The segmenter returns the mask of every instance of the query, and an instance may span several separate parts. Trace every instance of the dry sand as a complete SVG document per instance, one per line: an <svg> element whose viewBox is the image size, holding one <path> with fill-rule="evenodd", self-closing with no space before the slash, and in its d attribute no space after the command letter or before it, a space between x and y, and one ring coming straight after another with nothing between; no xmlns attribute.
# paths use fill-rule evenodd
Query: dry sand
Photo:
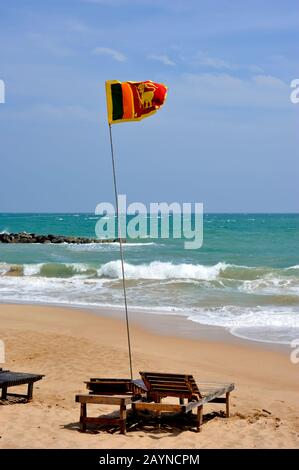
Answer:
<svg viewBox="0 0 299 470"><path fill-rule="evenodd" d="M299 365L291 364L288 353L260 348L257 343L248 344L236 341L189 339L152 333L135 324L132 328L132 341L134 356L134 374L137 378L139 370L149 370L192 373L198 381L214 381L233 382L237 385L231 399L231 416L228 420L220 415L221 405L205 406L202 433L196 433L180 425L164 424L161 429L150 426L141 425L128 431L126 436L105 431L82 433L78 432L79 405L74 402L75 393L85 392L84 381L93 376L128 377L128 363L125 324L120 319L96 315L86 311L57 307L0 305L0 338L5 341L6 351L5 369L46 374L45 378L35 384L33 402L25 404L21 403L0 405L0 448L295 448L299 448ZM96 415L113 411L110 407L91 405L90 413Z"/></svg>

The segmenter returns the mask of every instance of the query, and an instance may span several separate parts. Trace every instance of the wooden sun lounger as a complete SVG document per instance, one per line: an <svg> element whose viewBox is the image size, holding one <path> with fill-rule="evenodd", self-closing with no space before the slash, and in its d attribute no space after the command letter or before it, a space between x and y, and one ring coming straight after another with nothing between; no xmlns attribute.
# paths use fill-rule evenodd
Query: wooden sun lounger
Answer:
<svg viewBox="0 0 299 470"><path fill-rule="evenodd" d="M12 396L24 398L28 401L32 400L33 392L33 386L34 382L43 379L44 375L16 372L0 370L0 389L2 389L1 399L6 401L9 396ZM23 394L9 393L7 391L9 387L18 386L18 385L28 384L27 394Z"/></svg>
<svg viewBox="0 0 299 470"><path fill-rule="evenodd" d="M230 393L234 388L234 384L205 383L197 384L191 374L177 374L144 372L140 372L143 381L148 390L147 395L148 403L141 400L132 404L132 408L137 411L140 410L150 410L158 413L167 412L192 413L193 408L197 409L197 431L200 431L203 418L203 405L207 403L226 403L226 416L229 417L229 397ZM162 403L161 400L167 397L175 397L179 398L179 404L166 403Z"/></svg>
<svg viewBox="0 0 299 470"><path fill-rule="evenodd" d="M85 433L87 424L92 423L101 425L104 424L116 424L120 426L120 432L126 434L126 413L127 405L131 405L133 412L147 410L155 412L159 415L163 412L174 412L191 414L193 409L197 409L197 430L200 431L203 418L203 405L206 403L226 403L226 416L229 417L229 394L234 388L234 384L203 383L197 384L191 374L172 374L140 372L142 380L138 380L107 378L92 378L86 383L89 394L76 395L76 402L81 403L80 420L80 429ZM119 418L112 418L103 416L97 417L87 417L87 403L94 404L102 404L119 406ZM178 404L161 402L165 397L176 397L180 399Z"/></svg>

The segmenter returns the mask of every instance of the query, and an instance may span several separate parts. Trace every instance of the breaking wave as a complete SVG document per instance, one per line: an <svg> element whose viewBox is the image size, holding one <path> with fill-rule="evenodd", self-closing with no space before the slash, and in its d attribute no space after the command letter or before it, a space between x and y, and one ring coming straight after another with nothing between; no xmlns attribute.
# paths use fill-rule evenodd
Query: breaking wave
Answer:
<svg viewBox="0 0 299 470"><path fill-rule="evenodd" d="M125 272L127 280L160 280L178 282L177 280L194 282L205 281L209 283L210 287L227 288L234 288L241 292L250 294L258 291L267 294L276 294L279 290L281 294L299 294L299 283L298 268L294 267L281 269L240 266L220 262L213 265L208 265L185 263L175 264L171 262L153 261L154 262L139 264L125 263ZM120 279L122 275L120 259L102 264L92 263L36 263L20 265L4 263L0 263L0 276L32 276L66 278L79 275L84 276L111 279Z"/></svg>
<svg viewBox="0 0 299 470"><path fill-rule="evenodd" d="M127 279L190 279L209 280L216 279L220 272L225 269L226 265L225 263L218 263L213 266L209 266L186 264L178 264L176 265L170 262L165 262L155 261L148 264L132 265L134 264L125 263L125 274ZM116 278L121 278L122 273L121 270L121 262L119 261L112 261L105 264L98 270L98 275L101 277Z"/></svg>
<svg viewBox="0 0 299 470"><path fill-rule="evenodd" d="M233 265L220 262L213 265L191 264L185 263L175 264L170 262L154 261L147 264L137 264L125 263L125 270L127 281L127 292L130 308L148 309L159 314L170 312L175 315L182 315L196 323L227 328L235 335L246 338L285 344L299 333L299 283L298 270L287 268L281 269L259 268ZM121 265L119 260L105 263L101 265L89 263L38 263L18 265L10 264L4 262L0 263L0 301L35 302L93 306L123 306L123 296L121 286Z"/></svg>

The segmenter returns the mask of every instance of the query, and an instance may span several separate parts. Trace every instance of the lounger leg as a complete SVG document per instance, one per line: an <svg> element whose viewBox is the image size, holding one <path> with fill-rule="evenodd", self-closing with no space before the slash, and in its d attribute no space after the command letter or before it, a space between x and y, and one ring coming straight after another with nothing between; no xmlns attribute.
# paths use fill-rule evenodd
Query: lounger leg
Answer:
<svg viewBox="0 0 299 470"><path fill-rule="evenodd" d="M2 391L1 398L4 400L8 399L7 398L7 386L3 386Z"/></svg>
<svg viewBox="0 0 299 470"><path fill-rule="evenodd" d="M229 406L229 402L230 392L226 393L226 417L228 418L230 413Z"/></svg>
<svg viewBox="0 0 299 470"><path fill-rule="evenodd" d="M86 423L84 419L87 415L87 408L86 403L81 403L80 414L80 429L82 432L86 432Z"/></svg>
<svg viewBox="0 0 299 470"><path fill-rule="evenodd" d="M157 428L160 429L161 429L161 418L162 414L159 410L157 413ZM161 398L158 398L154 401L157 403L161 403Z"/></svg>
<svg viewBox="0 0 299 470"><path fill-rule="evenodd" d="M201 427L203 420L203 405L202 405L197 408L197 432L199 432L201 431Z"/></svg>
<svg viewBox="0 0 299 470"><path fill-rule="evenodd" d="M124 402L122 402L120 406L120 433L125 435L126 433L126 406Z"/></svg>
<svg viewBox="0 0 299 470"><path fill-rule="evenodd" d="M27 401L28 401L32 400L33 394L33 387L34 383L33 382L29 382L31 383L28 383L27 396Z"/></svg>

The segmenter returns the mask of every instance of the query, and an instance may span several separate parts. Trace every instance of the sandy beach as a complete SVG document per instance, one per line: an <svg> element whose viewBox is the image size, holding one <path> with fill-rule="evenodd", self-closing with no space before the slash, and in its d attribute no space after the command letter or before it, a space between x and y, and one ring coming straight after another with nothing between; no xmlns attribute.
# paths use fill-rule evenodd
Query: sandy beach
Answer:
<svg viewBox="0 0 299 470"><path fill-rule="evenodd" d="M260 347L258 343L237 341L221 340L220 335L194 338L168 336L165 325L169 321L165 316L163 333L152 332L133 321L132 328L133 363L134 375L138 377L139 370L149 370L192 373L198 381L213 381L234 382L236 387L231 400L231 416L228 420L220 415L221 405L210 405L205 407L202 433L196 433L183 427L164 426L160 429L138 426L129 430L126 436L105 431L83 433L78 432L79 405L74 402L75 393L85 392L84 380L94 376L128 377L128 365L125 323L115 316L105 316L82 310L68 308L24 305L0 305L0 338L5 341L6 353L5 369L45 374L45 378L35 385L33 402L0 405L0 448L299 448L299 406L298 393L299 381L298 366L291 363L287 351L277 351ZM106 406L93 406L92 414L96 415L114 411Z"/></svg>

